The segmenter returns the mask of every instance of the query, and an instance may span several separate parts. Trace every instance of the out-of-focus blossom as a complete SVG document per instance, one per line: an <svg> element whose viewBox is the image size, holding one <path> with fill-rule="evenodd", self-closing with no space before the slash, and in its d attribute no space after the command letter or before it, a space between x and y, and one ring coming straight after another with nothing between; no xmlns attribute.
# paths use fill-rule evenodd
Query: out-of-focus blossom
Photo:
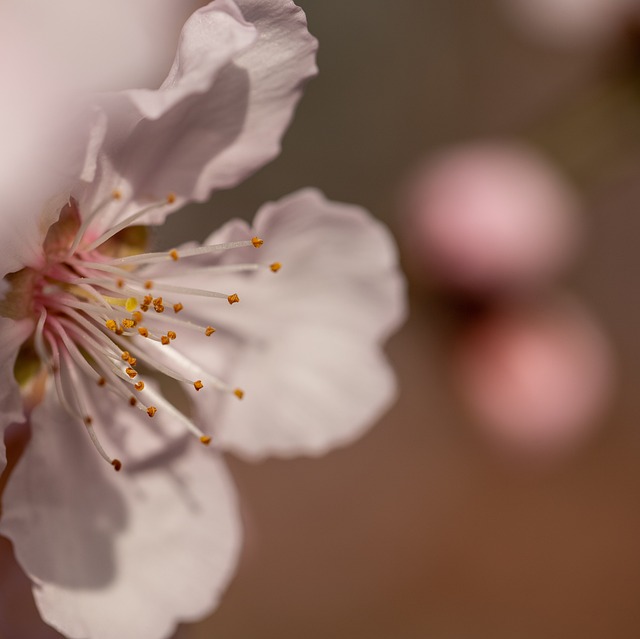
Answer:
<svg viewBox="0 0 640 639"><path fill-rule="evenodd" d="M621 28L621 24L626 17L638 12L638 0L504 0L504 6L523 30L550 44L561 45L590 45L605 40Z"/></svg>
<svg viewBox="0 0 640 639"><path fill-rule="evenodd" d="M586 311L576 304L565 301L505 309L494 312L470 330L459 342L454 360L454 371L460 391L486 434L499 445L514 452L545 456L564 452L578 445L593 429L611 396L614 373L611 349L605 336Z"/></svg>
<svg viewBox="0 0 640 639"><path fill-rule="evenodd" d="M0 531L12 540L18 561L31 579L37 607L47 622L70 638L115 639L167 637L178 621L200 618L215 606L237 560L240 532L234 493L218 449L229 449L247 456L317 454L353 439L373 421L394 395L394 380L380 346L404 316L404 298L394 245L385 229L356 207L331 203L314 191L303 191L261 209L252 228L234 220L201 245L147 253L145 225L157 224L186 201L205 200L213 189L233 185L274 156L305 79L314 73L315 41L308 35L303 13L287 0L217 0L191 16L182 33L175 63L159 90L132 90L97 98L90 117L62 122L66 143L51 174L45 173L58 131L34 165L21 162L15 181L0 184L5 205L0 236L0 373L1 434L12 424L28 421L32 436L9 478L3 496ZM166 397L167 384L190 406L183 411Z"/></svg>
<svg viewBox="0 0 640 639"><path fill-rule="evenodd" d="M502 292L539 286L558 274L574 256L580 237L576 194L552 167L533 151L514 145L485 143L466 146L448 151L428 161L415 172L406 189L405 198L408 217L406 241L416 266L429 276L454 286L477 293Z"/></svg>

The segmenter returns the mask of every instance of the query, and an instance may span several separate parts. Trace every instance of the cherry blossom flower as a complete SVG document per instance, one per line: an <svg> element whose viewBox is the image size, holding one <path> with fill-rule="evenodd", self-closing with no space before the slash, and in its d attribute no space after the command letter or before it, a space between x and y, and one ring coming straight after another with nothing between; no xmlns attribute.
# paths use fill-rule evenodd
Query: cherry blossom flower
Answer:
<svg viewBox="0 0 640 639"><path fill-rule="evenodd" d="M248 1L216 0L190 17L183 30L175 63L159 90L139 89L100 95L88 119L64 120L65 146L57 129L35 163L2 161L14 171L0 183L5 205L0 236L0 406L0 434L15 424L29 422L31 439L10 474L3 496L0 532L13 542L16 558L32 582L37 607L46 622L70 638L114 639L167 637L178 622L198 619L213 609L232 574L242 540L236 498L220 453L226 449L253 459L268 455L320 454L361 434L394 397L394 379L380 346L404 317L404 295L394 245L387 231L358 207L331 203L314 190L305 190L261 208L252 227L233 220L201 245L190 244L165 251L148 251L146 230L188 201L205 201L213 189L231 186L274 156L305 79L314 73L315 40L307 33L303 13L287 0ZM35 112L34 130L49 133L52 104L37 102ZM55 154L56 171L43 173ZM7 463L0 445L0 471Z"/></svg>

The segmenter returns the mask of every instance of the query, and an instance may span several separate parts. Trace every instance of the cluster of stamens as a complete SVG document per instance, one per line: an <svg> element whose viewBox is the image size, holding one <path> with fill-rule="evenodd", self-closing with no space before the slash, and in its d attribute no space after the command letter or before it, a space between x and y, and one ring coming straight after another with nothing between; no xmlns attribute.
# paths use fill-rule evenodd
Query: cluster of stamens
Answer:
<svg viewBox="0 0 640 639"><path fill-rule="evenodd" d="M48 369L63 408L82 422L100 455L118 471L122 463L106 453L96 434L81 376L91 379L99 387L108 390L132 407L145 412L151 418L162 411L179 422L206 446L213 440L143 379L146 371L154 371L201 392L206 386L242 399L244 392L207 373L182 356L172 346L184 330L210 338L216 330L213 326L189 320L188 299L203 298L226 301L232 306L240 301L237 294L185 287L148 278L153 265L164 262L180 263L181 273L189 272L183 261L189 258L244 247L262 247L263 241L257 237L245 240L186 249L118 256L110 255L104 244L151 210L174 202L174 196L141 210L97 237L88 239L91 223L99 210L121 198L117 191L80 224L76 203L72 202L64 209L60 224L76 215L76 224L63 251L48 258L46 265L39 271L27 269L33 277L32 310L37 320L33 341L38 358ZM249 263L206 266L207 274L254 271L266 268L276 273L282 266L278 263L267 265Z"/></svg>

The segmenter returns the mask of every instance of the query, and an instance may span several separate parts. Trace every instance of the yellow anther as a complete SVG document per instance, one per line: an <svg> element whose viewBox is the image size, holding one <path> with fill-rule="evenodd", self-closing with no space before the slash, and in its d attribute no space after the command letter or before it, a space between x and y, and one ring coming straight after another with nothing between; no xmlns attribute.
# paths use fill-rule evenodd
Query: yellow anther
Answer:
<svg viewBox="0 0 640 639"><path fill-rule="evenodd" d="M153 406L149 406L146 411L149 416L149 417L153 417L157 412L157 408Z"/></svg>
<svg viewBox="0 0 640 639"><path fill-rule="evenodd" d="M176 249L172 249L169 253L170 257L175 261L176 261L180 258Z"/></svg>
<svg viewBox="0 0 640 639"><path fill-rule="evenodd" d="M128 312L133 312L138 306L138 301L137 299L133 297L128 297L125 303L125 307Z"/></svg>
<svg viewBox="0 0 640 639"><path fill-rule="evenodd" d="M132 328L134 327L136 323L135 321L131 319L126 318L122 320L122 327L128 329Z"/></svg>
<svg viewBox="0 0 640 639"><path fill-rule="evenodd" d="M181 311L184 308L182 303L177 303L173 305L173 309L175 313L177 313Z"/></svg>
<svg viewBox="0 0 640 639"><path fill-rule="evenodd" d="M275 262L270 265L270 268L274 273L279 271L280 270L282 266L281 263L277 262Z"/></svg>
<svg viewBox="0 0 640 639"><path fill-rule="evenodd" d="M160 339L162 344L165 345L166 345L170 344L170 340L168 336L162 335Z"/></svg>
<svg viewBox="0 0 640 639"><path fill-rule="evenodd" d="M119 288L123 288L125 283L123 279L117 279L116 282L117 287Z"/></svg>
<svg viewBox="0 0 640 639"><path fill-rule="evenodd" d="M177 334L173 331L168 331L167 334L167 338L168 336L171 340L175 340L177 336Z"/></svg>
<svg viewBox="0 0 640 639"><path fill-rule="evenodd" d="M134 384L134 388L138 391L142 391L143 390L145 386L143 381L139 381Z"/></svg>
<svg viewBox="0 0 640 639"><path fill-rule="evenodd" d="M133 396L132 395L129 399L129 404L133 407L135 407L137 403L137 399Z"/></svg>
<svg viewBox="0 0 640 639"><path fill-rule="evenodd" d="M234 395L239 399L243 399L244 395L244 391L242 389L236 388L233 392Z"/></svg>
<svg viewBox="0 0 640 639"><path fill-rule="evenodd" d="M145 280L144 287L145 289L149 290L153 287L153 283L151 280L147 280L146 282Z"/></svg>
<svg viewBox="0 0 640 639"><path fill-rule="evenodd" d="M147 328L145 327L139 327L138 329L138 333L145 338L149 336L149 332Z"/></svg>
<svg viewBox="0 0 640 639"><path fill-rule="evenodd" d="M122 198L122 194L120 190L116 189L112 191L112 198L115 200L119 200Z"/></svg>
<svg viewBox="0 0 640 639"><path fill-rule="evenodd" d="M202 389L204 385L203 384L201 380L196 380L193 385L194 385L195 390L198 391Z"/></svg>
<svg viewBox="0 0 640 639"><path fill-rule="evenodd" d="M172 204L176 201L176 197L175 193L169 193L167 196L167 202L168 204Z"/></svg>
<svg viewBox="0 0 640 639"><path fill-rule="evenodd" d="M105 326L110 330L114 332L117 332L118 326L115 320L111 319L110 319L105 322Z"/></svg>
<svg viewBox="0 0 640 639"><path fill-rule="evenodd" d="M106 383L106 379L102 377L100 377L97 382L98 386L104 386Z"/></svg>
<svg viewBox="0 0 640 639"><path fill-rule="evenodd" d="M129 367L125 369L126 374L132 379L136 377L137 376L137 372L132 368Z"/></svg>
<svg viewBox="0 0 640 639"><path fill-rule="evenodd" d="M234 293L234 294L228 296L228 300L229 304L233 304L239 302L240 300L237 294Z"/></svg>
<svg viewBox="0 0 640 639"><path fill-rule="evenodd" d="M253 237L251 241L251 242L255 248L257 248L261 247L264 243L264 241L258 237Z"/></svg>
<svg viewBox="0 0 640 639"><path fill-rule="evenodd" d="M210 326L207 326L205 330L205 334L207 337L212 335L216 330L216 329Z"/></svg>
<svg viewBox="0 0 640 639"><path fill-rule="evenodd" d="M132 317L135 322L135 323L139 323L142 321L143 317L142 313L140 311L136 311L132 313Z"/></svg>
<svg viewBox="0 0 640 639"><path fill-rule="evenodd" d="M122 466L122 465L121 461L117 459L113 459L111 463L115 470L118 472L121 470Z"/></svg>
<svg viewBox="0 0 640 639"><path fill-rule="evenodd" d="M204 435L200 437L200 441L203 445L208 446L211 442L211 437L209 436L204 436Z"/></svg>

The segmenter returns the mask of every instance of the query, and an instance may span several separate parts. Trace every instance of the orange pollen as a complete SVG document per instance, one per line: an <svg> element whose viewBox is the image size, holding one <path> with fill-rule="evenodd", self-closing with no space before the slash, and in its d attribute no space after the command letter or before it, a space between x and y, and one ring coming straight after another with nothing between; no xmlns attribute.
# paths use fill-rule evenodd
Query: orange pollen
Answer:
<svg viewBox="0 0 640 639"><path fill-rule="evenodd" d="M117 287L119 288L123 288L125 283L123 279L118 279L116 282Z"/></svg>
<svg viewBox="0 0 640 639"><path fill-rule="evenodd" d="M251 241L254 247L256 248L260 248L264 243L264 241L258 237L253 237Z"/></svg>
<svg viewBox="0 0 640 639"><path fill-rule="evenodd" d="M149 306L145 304L144 304L140 306L140 310L143 312L147 312L149 310Z"/></svg>
<svg viewBox="0 0 640 639"><path fill-rule="evenodd" d="M111 463L115 470L118 472L121 470L122 466L122 464L120 460L116 459L113 459Z"/></svg>
<svg viewBox="0 0 640 639"><path fill-rule="evenodd" d="M98 383L98 386L104 386L106 383L106 379L102 377L100 377L97 383Z"/></svg>
<svg viewBox="0 0 640 639"><path fill-rule="evenodd" d="M148 417L153 417L157 412L157 408L153 406L149 406L147 409L147 414L150 416Z"/></svg>
<svg viewBox="0 0 640 639"><path fill-rule="evenodd" d="M172 204L176 201L176 197L175 193L169 193L167 197L167 202L168 204Z"/></svg>
<svg viewBox="0 0 640 639"><path fill-rule="evenodd" d="M140 327L138 328L138 332L141 336L146 337L150 336L149 335L149 332L147 328L145 327Z"/></svg>
<svg viewBox="0 0 640 639"><path fill-rule="evenodd" d="M148 290L152 288L153 287L153 283L151 280L147 280L144 284L144 288Z"/></svg>
<svg viewBox="0 0 640 639"><path fill-rule="evenodd" d="M120 200L122 196L121 191L117 190L113 190L112 193L112 198L115 200Z"/></svg>
<svg viewBox="0 0 640 639"><path fill-rule="evenodd" d="M204 386L201 380L196 380L193 385L194 385L195 390L197 391L201 390Z"/></svg>
<svg viewBox="0 0 640 639"><path fill-rule="evenodd" d="M142 321L143 317L142 313L139 311L135 311L132 315L133 319L136 323L140 323Z"/></svg>
<svg viewBox="0 0 640 639"><path fill-rule="evenodd" d="M137 372L132 368L126 368L125 372L131 379L135 378L137 376Z"/></svg>
<svg viewBox="0 0 640 639"><path fill-rule="evenodd" d="M204 435L200 437L200 442L204 445L208 446L211 442L211 437L209 436L204 436Z"/></svg>
<svg viewBox="0 0 640 639"><path fill-rule="evenodd" d="M162 344L165 345L166 345L170 344L170 340L169 337L163 335L160 339Z"/></svg>
<svg viewBox="0 0 640 639"><path fill-rule="evenodd" d="M138 391L142 391L143 390L145 386L143 381L139 381L134 384L134 388ZM131 398L134 399L136 398Z"/></svg>
<svg viewBox="0 0 640 639"><path fill-rule="evenodd" d="M181 311L184 307L182 303L177 303L173 305L173 309L175 313L177 313Z"/></svg>
<svg viewBox="0 0 640 639"><path fill-rule="evenodd" d="M125 361L128 361L130 354L128 351L123 351L121 354L121 359Z"/></svg>
<svg viewBox="0 0 640 639"><path fill-rule="evenodd" d="M125 318L122 322L122 326L125 328L129 329L134 327L136 323L135 321L131 319Z"/></svg>
<svg viewBox="0 0 640 639"><path fill-rule="evenodd" d="M126 361L128 362L131 367L135 367L136 363L137 365L137 360L135 357L129 356Z"/></svg>
<svg viewBox="0 0 640 639"><path fill-rule="evenodd" d="M236 388L233 392L234 395L239 399L243 399L244 395L244 391L238 388Z"/></svg>
<svg viewBox="0 0 640 639"><path fill-rule="evenodd" d="M172 249L169 253L169 254L174 261L176 261L180 258L176 249Z"/></svg>
<svg viewBox="0 0 640 639"><path fill-rule="evenodd" d="M133 396L132 395L129 399L129 404L133 407L135 407L137 403L137 399Z"/></svg>
<svg viewBox="0 0 640 639"><path fill-rule="evenodd" d="M153 299L152 295L147 294L143 299L143 304L147 306L151 305L153 301Z"/></svg>
<svg viewBox="0 0 640 639"><path fill-rule="evenodd" d="M163 305L159 304L155 305L154 306L154 310L156 313L160 313L164 312L165 308Z"/></svg>
<svg viewBox="0 0 640 639"><path fill-rule="evenodd" d="M114 332L117 332L118 327L116 322L112 319L110 319L105 322L105 326L110 330Z"/></svg>
<svg viewBox="0 0 640 639"><path fill-rule="evenodd" d="M229 304L231 304L238 303L240 300L237 294L234 293L234 294L228 296L228 299L227 297Z"/></svg>
<svg viewBox="0 0 640 639"><path fill-rule="evenodd" d="M208 337L212 335L216 330L216 329L210 326L208 326L205 330L205 335Z"/></svg>
<svg viewBox="0 0 640 639"><path fill-rule="evenodd" d="M270 265L270 268L274 273L279 271L280 270L282 266L281 263L277 262L275 262Z"/></svg>
<svg viewBox="0 0 640 639"><path fill-rule="evenodd" d="M123 332L122 328L118 327L117 329L116 327L115 333L120 336L121 335L122 335L124 331Z"/></svg>

